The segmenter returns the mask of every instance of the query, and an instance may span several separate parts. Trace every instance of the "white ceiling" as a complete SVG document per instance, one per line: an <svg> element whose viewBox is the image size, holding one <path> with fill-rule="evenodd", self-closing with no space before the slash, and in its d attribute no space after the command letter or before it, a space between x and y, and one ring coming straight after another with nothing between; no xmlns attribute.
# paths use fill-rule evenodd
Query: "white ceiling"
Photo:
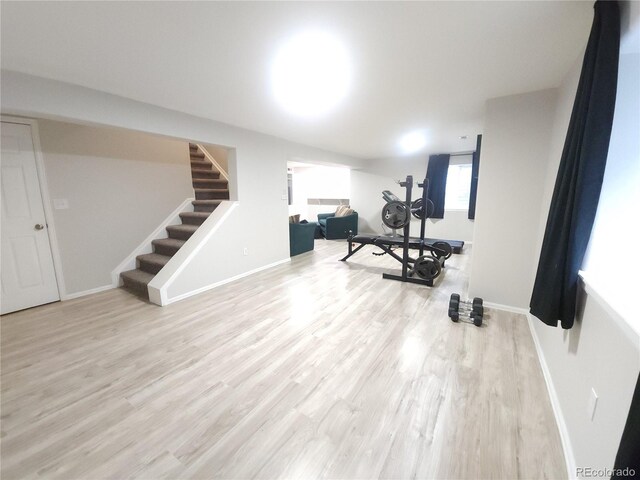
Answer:
<svg viewBox="0 0 640 480"><path fill-rule="evenodd" d="M489 98L557 86L586 43L592 17L592 2L327 2L323 3L287 2L1 2L2 68L72 83L362 158L379 158L397 155L397 139L406 131L426 127L431 138L427 152L473 150L475 134L481 132L484 101ZM276 105L269 90L269 66L278 45L289 36L309 28L329 30L343 40L353 61L353 83L345 102L324 118L306 121L289 116ZM469 135L468 141L458 140L459 135Z"/></svg>

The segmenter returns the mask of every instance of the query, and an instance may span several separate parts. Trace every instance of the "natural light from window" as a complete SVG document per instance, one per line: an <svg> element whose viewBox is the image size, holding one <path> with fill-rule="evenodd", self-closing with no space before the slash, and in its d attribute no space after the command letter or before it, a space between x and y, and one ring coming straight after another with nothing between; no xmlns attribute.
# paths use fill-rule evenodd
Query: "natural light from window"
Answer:
<svg viewBox="0 0 640 480"><path fill-rule="evenodd" d="M278 51L271 67L271 81L275 99L286 111L298 117L311 118L322 116L335 108L345 97L348 92L351 80L351 70L349 57L343 44L331 34L319 31L311 31L291 37Z"/></svg>
<svg viewBox="0 0 640 480"><path fill-rule="evenodd" d="M589 248L583 266L583 276L587 282L628 324L640 336L640 318L636 301L638 292L640 264L640 256L633 246L640 235L640 224L638 213L640 202L640 144L637 133L640 129L640 90L637 85L640 74L640 52L620 55L617 97L606 168L595 221L591 235Z"/></svg>
<svg viewBox="0 0 640 480"><path fill-rule="evenodd" d="M472 167L470 163L464 164L450 165L448 169L445 198L445 210L468 210L469 205Z"/></svg>

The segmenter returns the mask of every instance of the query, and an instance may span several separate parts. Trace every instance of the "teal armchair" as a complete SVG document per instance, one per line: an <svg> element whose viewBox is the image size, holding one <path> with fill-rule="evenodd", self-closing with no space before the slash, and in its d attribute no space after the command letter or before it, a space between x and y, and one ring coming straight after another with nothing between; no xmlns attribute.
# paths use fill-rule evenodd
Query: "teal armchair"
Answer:
<svg viewBox="0 0 640 480"><path fill-rule="evenodd" d="M321 228L323 235L326 239L345 239L349 236L350 232L355 235L358 231L358 216L357 211L351 214L343 217L335 217L335 213L318 214L318 222Z"/></svg>
<svg viewBox="0 0 640 480"><path fill-rule="evenodd" d="M309 251L314 250L314 235L317 224L314 222L304 224L302 223L289 224L290 246L290 256L298 255Z"/></svg>

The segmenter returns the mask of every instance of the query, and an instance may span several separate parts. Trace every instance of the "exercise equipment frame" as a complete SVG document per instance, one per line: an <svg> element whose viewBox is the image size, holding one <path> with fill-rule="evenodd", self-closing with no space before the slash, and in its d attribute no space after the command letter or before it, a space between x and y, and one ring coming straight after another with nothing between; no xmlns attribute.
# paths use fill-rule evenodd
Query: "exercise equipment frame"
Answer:
<svg viewBox="0 0 640 480"><path fill-rule="evenodd" d="M371 242L362 243L354 249L352 245L352 240L357 236L351 235L348 238L348 254L340 260L345 261L360 250L366 245L371 244L378 247L385 253L391 256L402 264L402 270L400 275L384 273L382 278L429 286L433 286L434 282L433 279L424 279L412 277L409 268L410 264L415 264L415 260L409 256L409 250L416 244L410 240L410 221L403 227L402 257L393 251L392 246L382 238L378 237L371 238ZM426 215L421 218L420 235L420 240L417 246L419 251L419 257L423 257L425 248L426 247L440 264L441 268L444 268L446 252L440 249L429 246L424 242L424 238L426 225ZM407 208L407 212L411 212L413 183L413 177L409 174L404 182L400 182L400 186L406 189L406 197L405 204ZM426 177L423 182L418 184L418 187L422 188L422 204L427 205L428 189L428 180Z"/></svg>

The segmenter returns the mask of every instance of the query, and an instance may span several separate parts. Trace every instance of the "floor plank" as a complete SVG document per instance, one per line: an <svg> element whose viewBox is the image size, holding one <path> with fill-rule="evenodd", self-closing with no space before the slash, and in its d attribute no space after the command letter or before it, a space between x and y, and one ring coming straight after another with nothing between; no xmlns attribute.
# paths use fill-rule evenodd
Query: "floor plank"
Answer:
<svg viewBox="0 0 640 480"><path fill-rule="evenodd" d="M433 288L381 279L381 275L400 266L390 256L374 257L365 249L345 263L337 261L346 251L345 242L317 240L316 250L293 258L291 262L161 309L118 289L1 317L1 478L119 479L124 478L458 478L566 478L562 447L525 317L489 309L481 329L466 323L453 324L445 315L450 292L466 293L470 249L452 257Z"/></svg>

